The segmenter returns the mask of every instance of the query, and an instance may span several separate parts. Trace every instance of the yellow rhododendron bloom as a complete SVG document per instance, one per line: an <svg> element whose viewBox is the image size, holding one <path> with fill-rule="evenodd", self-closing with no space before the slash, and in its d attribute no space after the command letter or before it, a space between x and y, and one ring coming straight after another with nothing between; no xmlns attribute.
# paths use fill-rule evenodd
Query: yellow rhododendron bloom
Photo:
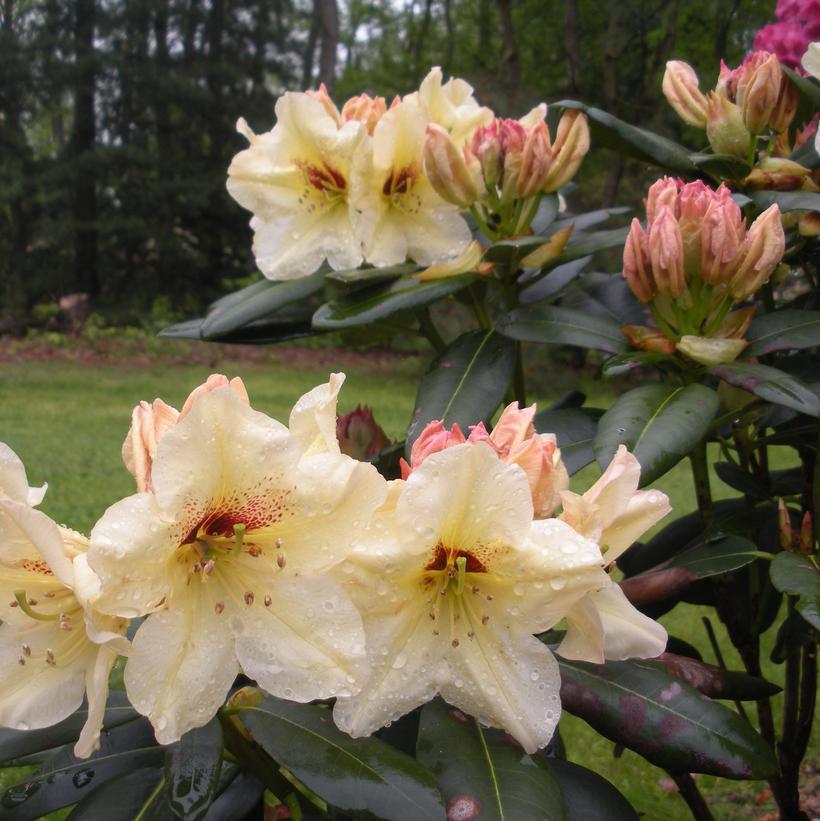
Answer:
<svg viewBox="0 0 820 821"><path fill-rule="evenodd" d="M252 145L235 156L229 168L228 192L244 207L253 212L254 252L259 269L271 280L286 280L306 276L316 271L325 260L335 270L355 268L362 262L361 244L354 230L354 214L350 200L351 176L354 154L360 162L368 152L367 132L363 123L353 120L340 124L318 98L309 94L289 92L280 97L275 106L277 123L271 132L255 135L242 119L237 126Z"/></svg>
<svg viewBox="0 0 820 821"><path fill-rule="evenodd" d="M564 509L559 518L585 537L601 545L604 564L611 564L644 533L672 510L667 496L658 490L638 491L641 467L638 461L622 444L606 470L594 485L582 496L567 490L561 493ZM620 587L607 577L607 582L600 590L591 592L572 607L567 614L568 631L557 652L564 657L600 663L605 659L618 660L632 657L647 658L655 657L666 649L667 634L662 626L639 611L627 600Z"/></svg>
<svg viewBox="0 0 820 821"><path fill-rule="evenodd" d="M372 674L359 696L338 699L333 713L337 724L353 736L367 735L439 694L486 725L504 728L530 753L548 743L560 717L560 674L552 652L534 636L554 626L583 594L608 584L597 545L557 519L535 521L528 477L518 465L504 463L486 442L460 444L429 455L405 480L392 483L391 498L376 521L370 549L357 550L341 568L350 581L351 594L363 613Z"/></svg>
<svg viewBox="0 0 820 821"><path fill-rule="evenodd" d="M61 721L80 707L85 693L88 699L88 718L73 752L80 757L88 757L97 747L108 691L108 675L119 653L127 652L126 620L101 614L92 608L98 582L85 563L88 540L74 532L56 525L49 517L28 505L26 476L21 462L7 446L0 443L0 634L0 725L22 730L43 728Z"/></svg>
<svg viewBox="0 0 820 821"><path fill-rule="evenodd" d="M387 266L404 262L408 257L423 266L458 256L472 241L470 229L456 206L446 202L436 193L423 170L422 154L428 117L416 100L408 99L389 109L378 122L373 133L372 158L363 155L357 162L352 198L360 214L356 226L363 243L366 261L376 266Z"/></svg>
<svg viewBox="0 0 820 821"><path fill-rule="evenodd" d="M94 528L89 561L103 582L97 605L107 612L127 616L148 615L135 636L125 675L127 694L137 710L148 716L161 743L172 743L189 729L203 725L216 713L240 669L273 695L301 702L359 692L367 671L361 617L342 588L327 572L354 549L373 512L383 501L387 485L372 466L341 455L335 435L336 397L344 376L335 375L302 398L291 413L290 429L248 406L229 386L200 394L193 402L187 415L161 437L151 469L152 493L138 493L111 506Z"/></svg>

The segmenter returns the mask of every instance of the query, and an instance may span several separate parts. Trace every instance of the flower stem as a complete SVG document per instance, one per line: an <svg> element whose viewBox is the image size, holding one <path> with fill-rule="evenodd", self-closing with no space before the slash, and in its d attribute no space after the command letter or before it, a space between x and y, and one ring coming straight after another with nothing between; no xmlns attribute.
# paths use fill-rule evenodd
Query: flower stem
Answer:
<svg viewBox="0 0 820 821"><path fill-rule="evenodd" d="M681 796L687 804L694 818L698 821L714 821L714 817L690 773L669 773L678 787Z"/></svg>
<svg viewBox="0 0 820 821"><path fill-rule="evenodd" d="M689 455L691 464L698 507L704 526L708 527L713 521L713 508L707 460L706 442L702 440Z"/></svg>
<svg viewBox="0 0 820 821"><path fill-rule="evenodd" d="M486 331L490 331L492 328L492 324L488 314L473 285L469 285L468 288L473 304L473 309L476 317L481 327Z"/></svg>
<svg viewBox="0 0 820 821"><path fill-rule="evenodd" d="M419 323L420 330L427 339L438 354L442 353L446 348L446 344L432 320L429 309L425 308L416 312L416 316Z"/></svg>

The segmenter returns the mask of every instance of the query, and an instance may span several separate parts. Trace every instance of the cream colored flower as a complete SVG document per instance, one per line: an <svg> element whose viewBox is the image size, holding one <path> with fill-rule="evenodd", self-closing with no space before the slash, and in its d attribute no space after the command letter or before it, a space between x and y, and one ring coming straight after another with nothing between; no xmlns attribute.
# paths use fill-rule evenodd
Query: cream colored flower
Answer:
<svg viewBox="0 0 820 821"><path fill-rule="evenodd" d="M385 483L373 467L340 455L335 436L336 397L344 376L335 374L329 383L313 390L295 405L289 428L250 408L229 386L197 396L186 416L163 435L150 472L154 493L139 493L112 505L93 529L89 562L102 581L97 607L122 616L149 615L135 636L125 675L127 694L137 710L150 718L160 743L171 743L189 729L203 725L216 713L240 669L271 694L300 702L357 692L367 671L361 618L337 582L327 572L354 548L374 509L384 501Z"/></svg>
<svg viewBox="0 0 820 821"><path fill-rule="evenodd" d="M354 736L366 735L439 694L485 724L506 729L530 753L548 743L560 717L559 670L550 650L534 636L556 624L579 598L607 583L597 546L557 519L534 521L528 479L519 466L504 463L487 444L480 442L457 445L428 456L406 481L391 483L391 497L373 529L373 546L358 551L341 567L364 618L372 674L360 695L337 700L333 716L340 727Z"/></svg>
<svg viewBox="0 0 820 821"><path fill-rule="evenodd" d="M36 506L41 503L48 486L44 484L39 488L29 486L24 465L15 452L6 443L0 442L0 499L5 498L32 506Z"/></svg>
<svg viewBox="0 0 820 821"><path fill-rule="evenodd" d="M340 125L316 96L290 92L280 97L276 105L277 123L271 132L255 135L242 119L236 126L252 145L234 157L228 172L228 192L244 207L253 212L254 252L259 269L270 279L285 280L306 276L317 270L326 259L332 269L356 268L362 261L361 245L354 231L350 191L353 158L361 159L368 151L367 133L363 123L353 120Z"/></svg>
<svg viewBox="0 0 820 821"><path fill-rule="evenodd" d="M494 117L492 112L488 107L479 106L473 95L473 88L461 78L450 78L446 83L442 83L443 77L440 67L433 67L422 82L418 92L408 96L404 99L417 99L429 114L429 120L445 128L458 146L462 145L476 127L487 123Z"/></svg>
<svg viewBox="0 0 820 821"><path fill-rule="evenodd" d="M422 167L422 153L428 117L415 100L405 100L389 110L380 119L374 130L372 159L365 155L357 159L353 193L353 202L360 213L357 220L357 230L363 242L365 259L376 267L399 264L409 258L424 266L458 256L473 239L469 228L456 207L446 202L435 192Z"/></svg>
<svg viewBox="0 0 820 821"><path fill-rule="evenodd" d="M646 531L672 510L667 496L658 490L638 491L641 467L638 461L622 444L606 470L594 485L581 496L570 491L561 493L564 509L558 518L573 527L578 533L600 545L604 564L611 564ZM608 578L599 591L590 592L567 612L568 631L557 652L564 657L601 663L606 659L644 658L655 657L665 650L667 636L665 628L641 613L629 603L619 587Z"/></svg>
<svg viewBox="0 0 820 821"><path fill-rule="evenodd" d="M91 599L96 581L84 563L88 542L81 535L55 524L50 518L21 501L0 498L0 725L22 730L43 728L61 721L80 707L85 693L88 699L88 718L73 752L79 757L88 757L97 747L108 691L108 676L118 654L127 652L126 620L95 612ZM5 458L12 451L2 446Z"/></svg>

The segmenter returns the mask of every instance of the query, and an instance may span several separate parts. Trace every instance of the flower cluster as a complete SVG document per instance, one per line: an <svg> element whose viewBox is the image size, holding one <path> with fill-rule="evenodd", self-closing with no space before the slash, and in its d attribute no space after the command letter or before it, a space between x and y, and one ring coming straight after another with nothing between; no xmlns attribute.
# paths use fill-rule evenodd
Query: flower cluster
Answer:
<svg viewBox="0 0 820 821"><path fill-rule="evenodd" d="M575 173L590 143L584 115L572 111L563 116L553 145L544 120L547 106L541 105L521 121L497 120L490 109L479 106L468 83L454 77L443 84L441 70L434 67L415 92L391 102L364 94L346 101L340 110L325 91L284 94L276 103L276 126L268 133L256 135L242 119L237 125L251 146L237 155L229 167L228 192L243 206L253 212L254 252L259 269L270 279L282 280L308 276L326 262L333 270L352 269L362 265L391 266L409 259L426 266L460 257L470 245L473 235L460 211L478 204L485 217L499 211L509 233L525 231L532 219L541 193L558 189Z"/></svg>
<svg viewBox="0 0 820 821"><path fill-rule="evenodd" d="M778 206L773 204L747 228L739 209L724 184L715 191L699 181L686 184L673 178L662 178L650 187L646 203L646 229L634 218L625 246L623 274L636 298L649 305L660 330L629 325L623 330L635 347L667 353L677 350L698 362L711 365L735 359L748 344L741 338L753 316L754 307L731 312L732 307L753 294L768 280L784 253L785 239Z"/></svg>
<svg viewBox="0 0 820 821"><path fill-rule="evenodd" d="M777 22L763 27L756 33L753 48L774 52L782 63L795 69L801 64L801 59L810 43L820 38L820 3L816 0L778 0L775 10Z"/></svg>
<svg viewBox="0 0 820 821"><path fill-rule="evenodd" d="M92 753L99 733L109 671L118 654L127 655L124 682L134 709L149 717L160 743L170 743L215 715L240 671L274 696L299 701L335 698L335 722L355 737L368 734L438 694L486 724L504 728L530 752L548 743L560 715L558 668L551 651L536 637L566 617L569 628L558 653L588 661L655 656L665 649L665 630L633 608L605 571L613 559L670 510L666 497L657 491L637 492L640 466L622 447L601 479L582 497L571 492L554 436L535 433L532 408L508 407L490 434L481 424L468 437L435 421L421 434L402 479L387 483L371 465L342 454L336 434L353 426L337 419L336 400L344 376L336 374L296 402L287 426L251 408L243 382L215 375L191 394L180 412L159 400L136 407L122 453L140 491L110 507L92 530L90 541L53 523L32 507L43 494L28 487L24 469L10 449L0 445L0 582L4 587L0 644L4 657L0 723L20 728L44 726L66 717L88 692L90 718L76 749L79 756ZM131 643L124 638L128 619L142 618ZM357 410L363 426L372 430L370 417Z"/></svg>

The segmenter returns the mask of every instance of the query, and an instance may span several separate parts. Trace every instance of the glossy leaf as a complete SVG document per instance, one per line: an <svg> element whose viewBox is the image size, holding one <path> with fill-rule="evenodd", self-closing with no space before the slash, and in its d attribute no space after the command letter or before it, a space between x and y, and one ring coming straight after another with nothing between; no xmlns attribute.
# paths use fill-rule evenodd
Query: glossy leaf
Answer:
<svg viewBox="0 0 820 821"><path fill-rule="evenodd" d="M484 261L501 264L513 270L518 267L522 259L550 240L549 236L533 235L510 239L506 239L495 242L486 250L483 257Z"/></svg>
<svg viewBox="0 0 820 821"><path fill-rule="evenodd" d="M254 821L258 821L259 814L248 816L260 803L265 788L263 783L253 775L245 770L237 774L230 780L210 807L206 817L207 821L236 821L247 817Z"/></svg>
<svg viewBox="0 0 820 821"><path fill-rule="evenodd" d="M572 345L615 353L625 350L628 346L618 323L560 306L536 304L514 310L496 323L498 332L510 338L525 341L562 345Z"/></svg>
<svg viewBox="0 0 820 821"><path fill-rule="evenodd" d="M781 370L764 365L748 363L730 363L712 368L710 372L734 386L744 389L767 401L788 407L799 412L814 416L820 415L820 396L811 388L795 377Z"/></svg>
<svg viewBox="0 0 820 821"><path fill-rule="evenodd" d="M562 459L568 471L571 475L595 460L593 443L598 421L603 412L597 409L566 408L554 410L546 410L536 414L534 424L538 433L555 433Z"/></svg>
<svg viewBox="0 0 820 821"><path fill-rule="evenodd" d="M566 821L638 821L639 817L636 811L622 794L607 780L591 770L572 762L555 758L549 760L548 765L560 784L561 791L564 797Z"/></svg>
<svg viewBox="0 0 820 821"><path fill-rule="evenodd" d="M222 762L223 738L218 718L214 718L204 726L190 730L182 736L178 743L169 749L165 759L165 787L168 804L176 818L197 821L203 818L216 793Z"/></svg>
<svg viewBox="0 0 820 821"><path fill-rule="evenodd" d="M781 692L781 688L775 684L764 679L743 672L726 670L721 667L705 663L696 659L680 656L667 651L654 662L662 665L670 675L686 683L710 698L741 700L759 700L771 697Z"/></svg>
<svg viewBox="0 0 820 821"><path fill-rule="evenodd" d="M629 351L609 358L602 366L603 373L608 377L618 376L657 364L659 362L672 359L671 355L646 351Z"/></svg>
<svg viewBox="0 0 820 821"><path fill-rule="evenodd" d="M554 224L559 210L559 201L557 193L550 193L542 196L536 215L533 219L530 227L534 234L542 234Z"/></svg>
<svg viewBox="0 0 820 821"><path fill-rule="evenodd" d="M691 154L690 159L696 167L716 180L737 180L745 178L752 170L748 163L731 155L721 154Z"/></svg>
<svg viewBox="0 0 820 821"><path fill-rule="evenodd" d="M313 328L320 330L338 330L383 321L399 312L424 307L453 294L475 280L474 276L465 275L427 282L404 278L385 286L377 286L327 303L319 308L313 316Z"/></svg>
<svg viewBox="0 0 820 821"><path fill-rule="evenodd" d="M592 256L586 256L553 268L545 275L530 283L530 280L523 277L520 280L524 285L519 295L520 304L526 305L553 297L563 290L570 282L578 276L590 260Z"/></svg>
<svg viewBox="0 0 820 821"><path fill-rule="evenodd" d="M777 554L770 567L770 577L775 588L781 592L799 597L796 608L806 621L820 631L820 573L812 557L804 556L788 552L782 552Z"/></svg>
<svg viewBox="0 0 820 821"><path fill-rule="evenodd" d="M473 331L459 337L433 362L421 381L416 398L413 418L407 430L405 447L408 454L413 443L428 422L440 418L447 427L457 422L466 431L470 425L489 420L503 398L509 384L515 359L515 344L495 332Z"/></svg>
<svg viewBox="0 0 820 821"><path fill-rule="evenodd" d="M561 698L564 709L582 718L604 736L637 752L653 764L674 773L700 772L736 779L760 779L775 774L777 765L770 748L748 723L732 710L708 699L691 687L671 676L656 662L635 660L597 664L559 659L562 678Z"/></svg>
<svg viewBox="0 0 820 821"><path fill-rule="evenodd" d="M633 209L628 207L620 206L615 207L599 209L574 215L567 215L563 216L553 224L552 228L557 231L572 224L576 232L585 231L589 228L608 221L611 217L624 215L630 213Z"/></svg>
<svg viewBox="0 0 820 821"><path fill-rule="evenodd" d="M750 196L760 210L764 210L773 204L777 204L782 212L797 210L807 210L820 211L820 193L805 191L769 191L765 190L753 192Z"/></svg>
<svg viewBox="0 0 820 821"><path fill-rule="evenodd" d="M201 317L176 323L161 329L158 334L160 337L178 339L190 339L201 340L201 327L205 319Z"/></svg>
<svg viewBox="0 0 820 821"><path fill-rule="evenodd" d="M750 343L743 356L759 356L782 350L801 349L820 345L820 311L796 310L782 310L755 317L744 336Z"/></svg>
<svg viewBox="0 0 820 821"><path fill-rule="evenodd" d="M551 821L561 821L565 818L563 800L559 784L551 770L539 766L511 737L500 731L481 727L475 720L436 698L424 706L421 713L417 746L417 759L435 775L447 805L447 818L480 819L484 821L542 821L545 817Z"/></svg>
<svg viewBox="0 0 820 821"><path fill-rule="evenodd" d="M52 811L78 802L100 785L120 775L142 767L160 766L165 750L155 742L152 727L146 720L129 722L101 735L101 748L88 759L77 759L71 752L72 745L57 749L42 765L40 770L33 776L7 788L0 799L4 821L30 821Z"/></svg>
<svg viewBox="0 0 820 821"><path fill-rule="evenodd" d="M605 145L627 156L685 175L695 175L698 171L697 166L691 161L688 150L682 146L666 138L652 132L638 128L602 110L574 100L561 100L551 107L576 109L585 112L590 121L593 143Z"/></svg>
<svg viewBox="0 0 820 821"><path fill-rule="evenodd" d="M61 722L50 727L26 731L0 728L0 764L40 751L51 749L77 741L88 716L87 705L84 704L80 709ZM110 730L122 724L138 719L138 715L123 692L112 692L109 696L103 721L104 728Z"/></svg>
<svg viewBox="0 0 820 821"><path fill-rule="evenodd" d="M718 396L714 391L700 384L692 384L683 388L660 384L649 384L634 389L620 396L600 420L594 444L596 458L603 469L608 465L620 445L625 444L641 463L641 486L649 484L666 472L689 453L704 437L719 405Z"/></svg>
<svg viewBox="0 0 820 821"><path fill-rule="evenodd" d="M346 813L360 816L368 814L389 821L444 819L444 809L433 776L415 760L373 737L354 739L336 728L330 710L317 705L299 704L268 697L255 706L244 706L238 714L241 722L265 752L324 800Z"/></svg>
<svg viewBox="0 0 820 821"><path fill-rule="evenodd" d="M292 280L277 282L267 280L252 285L245 289L243 296L229 303L218 304L205 318L201 327L202 338L206 340L216 340L253 322L264 318L295 302L299 302L320 290L324 284L325 273L321 269L312 275Z"/></svg>
<svg viewBox="0 0 820 821"><path fill-rule="evenodd" d="M583 274L570 284L562 297L562 305L593 315L609 318L620 326L627 324L644 324L646 317L645 307L638 301L629 289L625 279L620 274L606 274L594 272Z"/></svg>
<svg viewBox="0 0 820 821"><path fill-rule="evenodd" d="M734 533L724 537L698 543L677 554L666 566L684 568L697 579L701 579L733 571L750 563L756 559L757 546L750 540Z"/></svg>
<svg viewBox="0 0 820 821"><path fill-rule="evenodd" d="M403 263L385 267L372 267L335 271L331 271L326 274L327 278L347 284L372 283L389 280L411 275L420 271L422 267L414 263Z"/></svg>
<svg viewBox="0 0 820 821"><path fill-rule="evenodd" d="M145 768L136 770L116 779L109 781L86 796L69 814L68 821L140 821L171 821L175 818L165 799L163 772L161 768Z"/></svg>
<svg viewBox="0 0 820 821"><path fill-rule="evenodd" d="M802 97L806 98L812 109L815 111L820 108L820 84L788 67L781 64L782 71L791 79L792 83L796 86Z"/></svg>

